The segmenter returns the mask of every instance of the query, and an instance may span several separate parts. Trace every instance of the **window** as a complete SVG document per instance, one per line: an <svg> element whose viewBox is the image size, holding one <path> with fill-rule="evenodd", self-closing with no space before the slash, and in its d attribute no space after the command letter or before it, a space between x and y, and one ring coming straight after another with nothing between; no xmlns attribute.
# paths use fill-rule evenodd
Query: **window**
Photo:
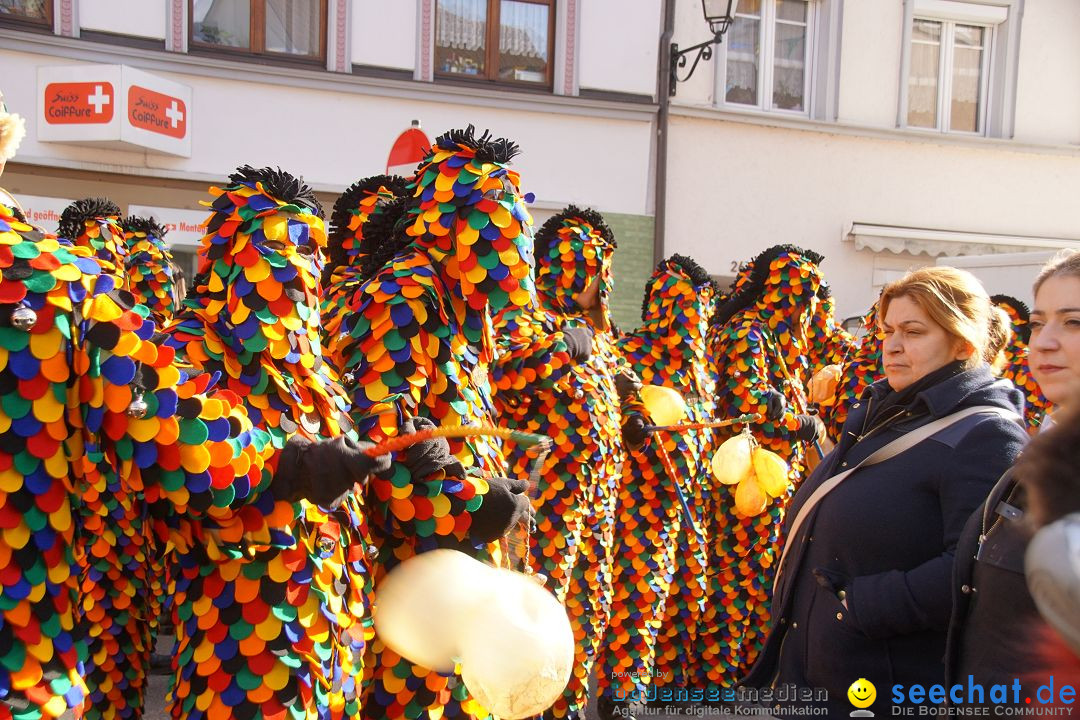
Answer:
<svg viewBox="0 0 1080 720"><path fill-rule="evenodd" d="M11 19L51 25L52 19L52 0L0 0L0 20L7 20Z"/></svg>
<svg viewBox="0 0 1080 720"><path fill-rule="evenodd" d="M325 58L326 18L326 0L191 0L191 42L193 46L206 47L253 54L319 60Z"/></svg>
<svg viewBox="0 0 1080 720"><path fill-rule="evenodd" d="M911 55L908 82L908 103L907 126L965 133L983 133L984 125L992 28L949 21L914 18L911 36Z"/></svg>
<svg viewBox="0 0 1080 720"><path fill-rule="evenodd" d="M738 5L735 20L725 39L726 50L724 104L807 114L808 110L812 51L813 4L807 0L742 0Z"/></svg>
<svg viewBox="0 0 1080 720"><path fill-rule="evenodd" d="M465 77L506 83L551 86L554 24L554 0L437 0L435 36L435 74L442 77Z"/></svg>
<svg viewBox="0 0 1080 720"><path fill-rule="evenodd" d="M1020 35L1019 0L986 0L982 2L961 2L957 0L906 0L904 51L898 121L900 127L954 134L1011 137L1015 106L1017 55Z"/></svg>

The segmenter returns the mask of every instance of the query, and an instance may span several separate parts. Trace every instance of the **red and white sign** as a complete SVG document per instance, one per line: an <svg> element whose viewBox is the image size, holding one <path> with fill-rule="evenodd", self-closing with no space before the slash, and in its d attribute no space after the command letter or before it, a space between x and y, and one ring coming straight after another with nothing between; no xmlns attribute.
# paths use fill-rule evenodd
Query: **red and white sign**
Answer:
<svg viewBox="0 0 1080 720"><path fill-rule="evenodd" d="M114 115L114 104L115 90L113 84L107 81L101 82L66 82L50 83L46 86L44 96L44 119L47 124L98 124L111 122Z"/></svg>
<svg viewBox="0 0 1080 720"><path fill-rule="evenodd" d="M431 143L424 132L420 129L418 121L413 121L412 127L401 133L395 141L388 157L386 174L399 175L408 179L414 176L417 166L430 151Z"/></svg>
<svg viewBox="0 0 1080 720"><path fill-rule="evenodd" d="M192 93L190 87L126 66L116 65L84 65L68 67L42 67L38 69L40 108L38 123L39 140L114 147L121 149L147 149L187 157L191 155L191 123Z"/></svg>
<svg viewBox="0 0 1080 720"><path fill-rule="evenodd" d="M128 89L128 120L132 126L171 137L184 138L187 132L187 105L183 100L133 84Z"/></svg>
<svg viewBox="0 0 1080 720"><path fill-rule="evenodd" d="M17 199L29 223L49 232L56 232L61 214L66 207L75 200L42 196L24 195L20 194Z"/></svg>

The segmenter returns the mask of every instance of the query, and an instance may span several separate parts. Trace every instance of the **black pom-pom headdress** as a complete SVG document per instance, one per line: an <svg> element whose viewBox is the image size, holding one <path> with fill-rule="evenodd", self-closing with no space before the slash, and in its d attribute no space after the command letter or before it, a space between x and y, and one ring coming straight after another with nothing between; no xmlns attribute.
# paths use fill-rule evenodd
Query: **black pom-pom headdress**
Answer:
<svg viewBox="0 0 1080 720"><path fill-rule="evenodd" d="M601 237L614 249L617 245L614 234L600 213L593 209L589 208L582 209L574 205L568 205L565 209L549 218L543 224L537 232L534 238L534 257L539 258L547 257L551 246L558 243L558 233L567 219L577 219L583 224L587 224L600 233Z"/></svg>
<svg viewBox="0 0 1080 720"><path fill-rule="evenodd" d="M167 233L167 229L155 220L153 218L137 216L129 216L123 220L123 228L126 233L141 233L160 240L164 238Z"/></svg>
<svg viewBox="0 0 1080 720"><path fill-rule="evenodd" d="M479 138L475 138L475 126L470 124L464 129L456 129L450 130L436 138L435 145L444 150L454 151L463 148L475 150L475 157L482 163L508 164L520 151L518 145L510 140L503 138L494 139L489 129Z"/></svg>
<svg viewBox="0 0 1080 720"><path fill-rule="evenodd" d="M229 176L229 182L234 185L244 184L251 186L261 182L267 193L279 201L304 207L320 218L325 218L323 209L314 192L304 181L278 168L265 167L257 169L245 164Z"/></svg>
<svg viewBox="0 0 1080 720"><path fill-rule="evenodd" d="M712 286L714 294L720 293L716 283L702 266L689 256L678 254L673 254L669 258L658 263L654 271L654 277L669 270L677 270L686 275L692 285L697 288L707 285ZM646 286L642 301L641 317L643 321L646 319L649 301L654 282L650 281Z"/></svg>
<svg viewBox="0 0 1080 720"><path fill-rule="evenodd" d="M796 255L818 266L825 258L819 253L788 244L783 244L768 248L750 261L751 268L749 280L723 303L717 307L712 319L712 324L725 324L737 313L758 300L764 290L771 271L770 267L772 262L782 255Z"/></svg>
<svg viewBox="0 0 1080 720"><path fill-rule="evenodd" d="M81 235L85 230L85 222L97 218L112 217L119 218L121 214L119 207L111 201L105 198L86 198L75 201L62 212L57 231L58 236L66 239L73 240Z"/></svg>
<svg viewBox="0 0 1080 720"><path fill-rule="evenodd" d="M1001 306L1008 310L1011 309L1020 320L1019 327L1014 327L1013 330L1026 345L1030 340L1030 310L1026 303L1012 296L1005 294L997 294L990 297L991 302L995 305Z"/></svg>

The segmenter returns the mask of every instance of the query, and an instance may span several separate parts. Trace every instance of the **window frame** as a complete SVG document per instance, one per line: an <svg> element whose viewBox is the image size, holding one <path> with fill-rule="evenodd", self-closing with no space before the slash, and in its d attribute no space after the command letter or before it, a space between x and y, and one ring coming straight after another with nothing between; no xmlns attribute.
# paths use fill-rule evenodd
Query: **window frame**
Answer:
<svg viewBox="0 0 1080 720"><path fill-rule="evenodd" d="M54 26L54 4L53 0L45 0L44 6L46 18L42 19L34 18L19 14L0 14L0 19L5 25L10 24L29 29L44 29L52 33Z"/></svg>
<svg viewBox="0 0 1080 720"><path fill-rule="evenodd" d="M501 0L486 0L487 6L484 61L486 69L484 74L471 75L464 73L443 72L438 69L434 59L438 52L437 38L438 32L439 0L433 0L433 13L434 17L432 55L433 59L432 76L434 80L501 86L515 89L552 90L554 81L555 51L555 36L558 25L556 20L557 0L518 0L516 1L548 7L548 59L544 82L504 79L498 77L499 55L499 35L501 27Z"/></svg>
<svg viewBox="0 0 1080 720"><path fill-rule="evenodd" d="M717 54L716 75L716 105L724 109L739 112L766 113L798 117L810 117L814 114L815 100L813 96L815 89L815 78L818 72L819 52L818 45L819 25L822 9L818 0L807 0L805 55L803 81L803 110L796 110L774 107L773 102L773 81L775 74L775 62L776 28L778 23L776 9L777 0L762 0L761 13L759 20L759 44L761 61L758 74L759 102L754 105L727 101L727 67L729 43L723 41ZM736 17L745 14L736 11Z"/></svg>
<svg viewBox="0 0 1080 720"><path fill-rule="evenodd" d="M901 43L896 128L924 135L949 135L972 138L984 137L1009 139L1013 137L1015 121L1023 0L905 0ZM985 102L981 111L983 124L980 132L942 130L940 121L937 128L931 129L909 125L907 121L909 101L908 85L910 72L913 26L915 18L936 21L953 21L957 24L989 27L993 29L989 53L984 53L985 76L983 89Z"/></svg>
<svg viewBox="0 0 1080 720"><path fill-rule="evenodd" d="M266 8L266 0L249 0L249 47L245 48L233 47L219 44L202 42L196 38L195 28L194 0L187 0L188 8L188 38L189 50L224 55L237 58L252 57L323 66L326 62L328 47L327 41L329 4L328 0L318 0L320 13L319 38L319 51L317 55L300 55L266 50L265 26Z"/></svg>
<svg viewBox="0 0 1080 720"><path fill-rule="evenodd" d="M930 128L909 124L907 111L904 118L904 126L913 131L979 137L986 135L988 113L993 65L992 60L997 32L996 25L929 16L917 12L912 18L912 22L920 21L940 23L941 27L937 95L937 110L934 128ZM955 35L957 26L978 27L984 31L980 72L979 94L980 106L976 119L976 131L951 129L953 74L952 70L956 45ZM906 107L910 107L910 64L909 60L907 78L904 87ZM912 30L908 38L908 52L915 41Z"/></svg>

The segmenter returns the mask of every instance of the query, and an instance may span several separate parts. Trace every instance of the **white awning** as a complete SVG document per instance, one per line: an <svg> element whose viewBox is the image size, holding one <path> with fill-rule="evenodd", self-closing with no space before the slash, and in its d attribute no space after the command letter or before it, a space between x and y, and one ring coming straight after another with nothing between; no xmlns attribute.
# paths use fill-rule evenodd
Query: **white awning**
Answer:
<svg viewBox="0 0 1080 720"><path fill-rule="evenodd" d="M1067 248L1080 248L1080 239L1031 236L1021 236L881 225L866 223L853 223L845 237L854 243L857 250L888 251L895 253L925 254L934 257L945 255L981 255Z"/></svg>

